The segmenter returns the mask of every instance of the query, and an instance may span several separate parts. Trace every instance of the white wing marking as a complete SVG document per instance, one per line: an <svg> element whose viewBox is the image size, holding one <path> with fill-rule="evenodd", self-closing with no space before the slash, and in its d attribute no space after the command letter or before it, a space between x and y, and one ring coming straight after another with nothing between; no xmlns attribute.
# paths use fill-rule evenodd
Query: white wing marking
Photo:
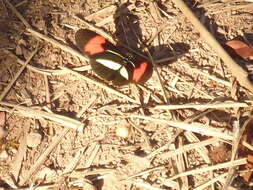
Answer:
<svg viewBox="0 0 253 190"><path fill-rule="evenodd" d="M129 80L129 76L127 71L125 67L122 67L120 70L120 72L121 76L125 78L127 80Z"/></svg>
<svg viewBox="0 0 253 190"><path fill-rule="evenodd" d="M104 66L113 70L119 70L120 69L122 65L121 65L118 63L110 60L104 59L96 59L96 61Z"/></svg>

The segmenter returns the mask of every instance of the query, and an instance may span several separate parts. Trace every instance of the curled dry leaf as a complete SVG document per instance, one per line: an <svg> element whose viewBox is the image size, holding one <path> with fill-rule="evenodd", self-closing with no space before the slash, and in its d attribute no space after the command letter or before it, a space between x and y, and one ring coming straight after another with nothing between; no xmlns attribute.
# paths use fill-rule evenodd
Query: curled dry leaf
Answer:
<svg viewBox="0 0 253 190"><path fill-rule="evenodd" d="M231 41L227 41L226 44L228 47L233 48L231 49L235 52L230 52L233 54L234 53L241 57L245 59L251 59L252 61L253 57L253 45L249 45L241 41L237 40L229 40Z"/></svg>

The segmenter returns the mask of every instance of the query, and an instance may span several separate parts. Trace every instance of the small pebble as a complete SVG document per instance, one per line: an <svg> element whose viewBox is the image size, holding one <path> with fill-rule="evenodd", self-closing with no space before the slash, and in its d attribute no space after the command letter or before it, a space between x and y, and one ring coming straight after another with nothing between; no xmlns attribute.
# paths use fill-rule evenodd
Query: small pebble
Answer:
<svg viewBox="0 0 253 190"><path fill-rule="evenodd" d="M42 137L39 133L32 132L28 134L27 137L27 146L31 148L37 147L41 142L42 138Z"/></svg>
<svg viewBox="0 0 253 190"><path fill-rule="evenodd" d="M0 152L0 160L6 160L8 157L8 153L4 150Z"/></svg>
<svg viewBox="0 0 253 190"><path fill-rule="evenodd" d="M121 126L117 128L116 131L116 135L120 137L125 138L129 137L130 133L130 128L126 126Z"/></svg>

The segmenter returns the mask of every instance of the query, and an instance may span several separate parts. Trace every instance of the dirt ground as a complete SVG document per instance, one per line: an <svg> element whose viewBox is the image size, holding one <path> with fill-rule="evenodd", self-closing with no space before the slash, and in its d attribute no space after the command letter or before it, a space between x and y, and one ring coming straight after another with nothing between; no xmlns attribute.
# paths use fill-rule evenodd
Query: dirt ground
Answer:
<svg viewBox="0 0 253 190"><path fill-rule="evenodd" d="M253 189L252 171L253 167L253 131L251 118L252 108L252 92L241 86L219 56L206 42L205 36L201 36L191 22L171 0L150 1L138 0L121 1L95 0L48 0L16 1L0 0L0 151L0 189L40 189L137 190L145 189L156 190L178 189L183 190L220 190L225 187L229 189ZM156 65L151 78L143 85L129 84L119 88L101 79L92 71L87 60L77 53L74 36L78 28L88 28L110 38L126 56L138 52L149 60L149 53ZM185 0L185 2L214 37L223 45L229 40L238 39L248 44L253 44L253 0L199 0L193 1ZM232 57L240 64L250 64L251 60ZM18 19L16 11L21 14ZM26 20L21 22L20 17Z"/></svg>

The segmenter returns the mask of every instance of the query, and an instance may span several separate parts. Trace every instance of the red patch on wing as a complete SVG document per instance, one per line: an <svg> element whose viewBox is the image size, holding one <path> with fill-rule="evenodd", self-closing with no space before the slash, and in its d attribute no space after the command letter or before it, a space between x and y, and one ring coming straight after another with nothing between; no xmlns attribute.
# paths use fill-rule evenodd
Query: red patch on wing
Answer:
<svg viewBox="0 0 253 190"><path fill-rule="evenodd" d="M99 35L97 35L95 36L86 43L84 47L84 52L88 53L89 55L93 55L99 53L101 53L105 51L104 47L102 45L106 43L106 39L103 37Z"/></svg>
<svg viewBox="0 0 253 190"><path fill-rule="evenodd" d="M139 65L139 67L135 68L133 72L133 76L132 80L136 82L138 82L145 73L147 69L148 65L146 62L141 62Z"/></svg>

